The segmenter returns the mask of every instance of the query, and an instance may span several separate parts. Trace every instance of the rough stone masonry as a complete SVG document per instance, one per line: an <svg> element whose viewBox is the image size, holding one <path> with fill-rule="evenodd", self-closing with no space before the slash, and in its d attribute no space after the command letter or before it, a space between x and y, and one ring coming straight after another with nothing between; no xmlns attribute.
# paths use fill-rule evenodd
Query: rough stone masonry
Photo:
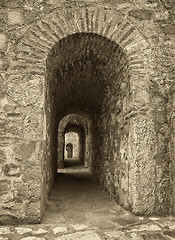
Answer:
<svg viewBox="0 0 175 240"><path fill-rule="evenodd" d="M136 214L174 214L175 188L175 47L175 0L42 0L0 0L0 222L14 221L32 223L41 221L44 211L48 195L51 191L57 169L58 147L58 131L61 120L70 114L77 114L82 117L88 116L90 129L90 148L92 159L92 170L106 190L125 208Z"/></svg>

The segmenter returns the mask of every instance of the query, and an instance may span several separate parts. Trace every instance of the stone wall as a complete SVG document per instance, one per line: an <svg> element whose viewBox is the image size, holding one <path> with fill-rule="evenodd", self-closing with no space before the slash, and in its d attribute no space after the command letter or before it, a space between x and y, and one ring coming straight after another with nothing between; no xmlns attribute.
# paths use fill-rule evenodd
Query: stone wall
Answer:
<svg viewBox="0 0 175 240"><path fill-rule="evenodd" d="M96 144L98 151L96 159L96 174L99 178L99 181L103 184L105 188L110 194L113 197L121 204L127 208L131 207L128 202L129 188L129 163L128 148L130 147L128 141L128 137L130 129L130 125L129 120L132 115L128 116L132 109L132 104L128 101L132 101L129 98L130 87L128 85L128 63L124 54L125 53L120 53L120 48L115 55L121 58L113 61L117 63L115 68L117 71L109 80L108 91L104 100L103 104L102 113L98 116L96 124L96 134L97 142Z"/></svg>
<svg viewBox="0 0 175 240"><path fill-rule="evenodd" d="M0 166L1 164L0 177L0 221L5 223L14 219L20 219L34 222L40 220L41 212L40 205L43 200L42 189L43 182L41 177L44 147L43 130L43 104L44 100L43 93L43 78L39 76L30 75L26 77L22 75L9 75L8 80L3 77L3 83L6 87L2 88L3 92L1 96L1 120L0 135L1 139L0 144L1 148L0 153L1 151Z"/></svg>
<svg viewBox="0 0 175 240"><path fill-rule="evenodd" d="M57 132L57 125L59 120L66 115L70 105L65 103L64 98L57 98L57 104L55 104L55 90L58 86L56 81L49 82L49 73L52 80L66 72L65 61L59 67L65 67L63 71L57 71L51 67L56 66L59 56L46 68L46 58L57 43L64 37L69 44L69 35L79 33L91 33L102 36L118 44L125 54L128 61L129 79L125 99L121 92L115 102L122 105L122 111L113 113L112 105L104 101L105 88L98 83L100 78L96 78L96 88L91 81L90 88L84 86L84 101L77 97L76 103L79 108L94 106L95 122L100 113L95 112L104 104L102 114L106 119L100 118L105 133L116 145L117 153L114 157L110 150L112 163L119 159L116 171L121 176L119 181L113 181L112 171L104 177L105 186L110 186L109 191L113 193L113 186L115 182L120 190L120 197L124 199L126 182L128 181L129 189L127 194L129 205L135 213L174 213L175 184L174 145L175 140L174 131L175 127L174 114L174 91L175 63L174 59L175 25L174 13L175 5L174 1L168 0L117 0L61 1L53 0L11 0L7 1L3 0L0 4L0 86L0 155L0 222L6 222L10 218L22 221L40 221L43 212L47 195L51 188L56 170L56 154ZM112 132L113 122L121 128L115 133L122 137L118 143ZM101 67L110 60L103 57L103 63L95 65L99 67L96 73L101 72ZM102 148L102 152L112 148L111 144L108 140ZM127 142L129 146L124 155L123 148ZM129 119L126 125L122 121L119 117ZM103 40L98 47L104 50ZM130 111L125 115L125 104ZM87 95L92 91L96 97ZM70 51L67 56L74 58ZM127 161L129 174L127 180ZM65 58L64 51L59 53ZM110 73L104 68L102 72ZM88 105L84 102L87 98ZM88 70L89 64L85 64ZM108 163L105 169L109 169ZM121 163L122 168L118 169ZM102 79L106 79L105 74ZM96 94L95 90L101 94ZM95 42L93 46L96 49ZM114 108L118 111L118 107Z"/></svg>

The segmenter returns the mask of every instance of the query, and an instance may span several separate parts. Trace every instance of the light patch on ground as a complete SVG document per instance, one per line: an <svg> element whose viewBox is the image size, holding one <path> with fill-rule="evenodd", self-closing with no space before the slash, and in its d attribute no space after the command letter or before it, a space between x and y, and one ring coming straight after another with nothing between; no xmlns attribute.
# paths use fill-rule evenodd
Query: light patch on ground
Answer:
<svg viewBox="0 0 175 240"><path fill-rule="evenodd" d="M67 227L57 227L53 229L54 234L62 233L63 232L67 232Z"/></svg>

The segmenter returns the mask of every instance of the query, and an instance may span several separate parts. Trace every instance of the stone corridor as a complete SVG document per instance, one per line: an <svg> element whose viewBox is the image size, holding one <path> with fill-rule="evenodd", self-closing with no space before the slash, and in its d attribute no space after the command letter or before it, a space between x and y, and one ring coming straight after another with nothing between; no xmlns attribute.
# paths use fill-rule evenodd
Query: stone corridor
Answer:
<svg viewBox="0 0 175 240"><path fill-rule="evenodd" d="M43 240L63 240L80 239L84 240L133 239L148 240L175 239L175 57L175 0L0 0L0 199L0 240ZM75 158L73 162L64 160L75 154L65 155L66 145L73 142L66 142L66 134L72 133L77 134L77 153L76 157L80 159L81 165Z"/></svg>
<svg viewBox="0 0 175 240"><path fill-rule="evenodd" d="M88 169L82 166L80 162L76 159L70 160L65 160L65 168L58 171L57 177L51 194L48 203L43 220L41 224L32 225L0 226L0 240L79 240L77 239L86 240L171 240L175 239L175 217L170 216L166 217L146 217L136 216L125 210L114 201L108 194L103 191L101 187Z"/></svg>

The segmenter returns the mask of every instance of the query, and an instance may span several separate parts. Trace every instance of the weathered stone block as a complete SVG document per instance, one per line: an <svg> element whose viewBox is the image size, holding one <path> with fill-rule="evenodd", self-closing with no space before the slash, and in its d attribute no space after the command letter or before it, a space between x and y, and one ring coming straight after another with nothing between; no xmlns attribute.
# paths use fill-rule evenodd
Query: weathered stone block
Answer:
<svg viewBox="0 0 175 240"><path fill-rule="evenodd" d="M3 51L1 50L6 50L7 46L7 39L5 34L1 33L0 34L0 50Z"/></svg>
<svg viewBox="0 0 175 240"><path fill-rule="evenodd" d="M12 11L8 12L8 21L10 25L19 24L23 24L24 22L24 18L22 12L19 10L14 10L16 11Z"/></svg>
<svg viewBox="0 0 175 240"><path fill-rule="evenodd" d="M26 199L27 199L30 193L29 191L28 184L23 182L14 182L13 187L14 185L14 190L15 188L13 195L14 193L14 198L17 199L18 202L23 202L25 198Z"/></svg>
<svg viewBox="0 0 175 240"><path fill-rule="evenodd" d="M168 25L163 25L162 28L163 33L166 35L173 34L174 36L175 32L175 24L166 24Z"/></svg>
<svg viewBox="0 0 175 240"><path fill-rule="evenodd" d="M20 239L22 240L45 240L45 238L44 237L40 237L30 236L32 237L26 237Z"/></svg>
<svg viewBox="0 0 175 240"><path fill-rule="evenodd" d="M4 194L8 193L8 192L10 188L11 181L9 180L0 180L0 196Z"/></svg>
<svg viewBox="0 0 175 240"><path fill-rule="evenodd" d="M72 240L72 239L76 240L83 239L100 240L101 240L101 238L96 232L92 231L81 231L83 232L79 232L70 234L66 234L66 239L68 240ZM55 240L59 240L60 239L64 240L64 238L57 237L56 239L55 237Z"/></svg>
<svg viewBox="0 0 175 240"><path fill-rule="evenodd" d="M30 222L33 223L35 222L36 223L40 222L41 218L40 207L40 203L39 201L37 202L31 202L28 204L26 214L27 220L30 224Z"/></svg>
<svg viewBox="0 0 175 240"><path fill-rule="evenodd" d="M0 70L7 70L10 64L7 58L4 54L1 53L0 56Z"/></svg>
<svg viewBox="0 0 175 240"><path fill-rule="evenodd" d="M10 164L6 164L4 167L4 174L7 176L12 176L19 177L21 174L21 166L11 163Z"/></svg>
<svg viewBox="0 0 175 240"><path fill-rule="evenodd" d="M4 151L0 149L0 164L3 164L6 158Z"/></svg>
<svg viewBox="0 0 175 240"><path fill-rule="evenodd" d="M129 16L133 17L140 20L148 20L152 19L153 15L153 12L149 10L143 9L136 9L138 10L133 10L129 12Z"/></svg>
<svg viewBox="0 0 175 240"><path fill-rule="evenodd" d="M5 225L9 225L18 224L19 223L17 218L15 216L11 216L7 214L8 215L0 215L0 224ZM7 231L2 234L7 234L8 232ZM10 231L9 232L10 234Z"/></svg>
<svg viewBox="0 0 175 240"><path fill-rule="evenodd" d="M3 99L7 90L7 85L5 80L0 74L0 87L1 85L0 91L0 107L3 107L4 103L3 102L5 101L1 100L2 99Z"/></svg>
<svg viewBox="0 0 175 240"><path fill-rule="evenodd" d="M16 106L15 105L7 104L4 106L4 110L8 112L13 112L16 108Z"/></svg>
<svg viewBox="0 0 175 240"><path fill-rule="evenodd" d="M31 156L35 151L36 143L35 141L30 141L32 142L24 143L23 143L19 146L15 148L15 152L17 153L20 158L21 156L21 159L29 159Z"/></svg>
<svg viewBox="0 0 175 240"><path fill-rule="evenodd" d="M11 8L15 7L19 7L20 6L22 1L20 0L11 0L5 1L7 0L1 0L0 2L0 6L3 7L13 7Z"/></svg>

